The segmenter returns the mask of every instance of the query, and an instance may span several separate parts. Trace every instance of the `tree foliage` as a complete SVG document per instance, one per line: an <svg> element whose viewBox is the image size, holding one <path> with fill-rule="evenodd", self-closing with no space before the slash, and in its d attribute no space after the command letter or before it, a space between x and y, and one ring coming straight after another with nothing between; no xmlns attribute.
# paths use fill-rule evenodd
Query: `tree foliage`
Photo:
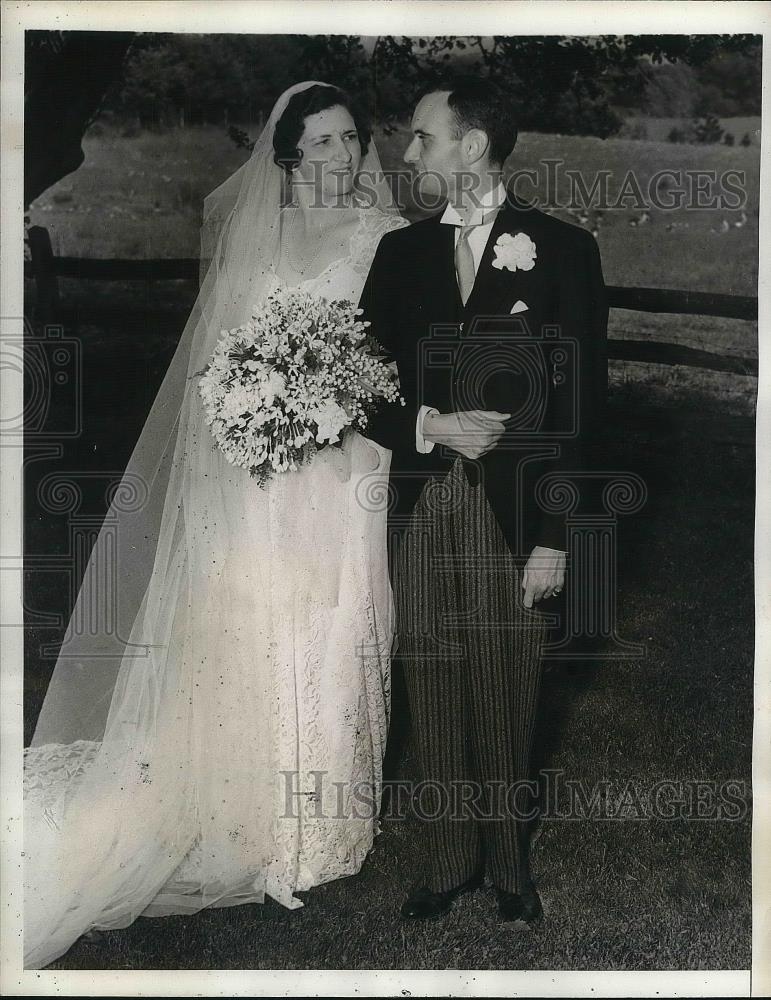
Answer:
<svg viewBox="0 0 771 1000"><path fill-rule="evenodd" d="M85 130L98 113L111 82L120 77L123 63L132 41L132 32L51 31L28 30L25 34L24 100L24 202L26 207L49 187L80 166L84 159L81 143Z"/></svg>
<svg viewBox="0 0 771 1000"><path fill-rule="evenodd" d="M179 35L144 34L137 37L122 85L111 94L109 104L113 113L136 116L143 126L181 121L258 122L284 88L306 77L334 83L367 100L380 121L386 124L403 118L422 90L437 84L449 72L465 71L492 77L508 91L519 108L522 129L607 136L617 133L628 111L657 115L754 114L760 107L760 38L746 35L520 36L363 37L338 35Z"/></svg>

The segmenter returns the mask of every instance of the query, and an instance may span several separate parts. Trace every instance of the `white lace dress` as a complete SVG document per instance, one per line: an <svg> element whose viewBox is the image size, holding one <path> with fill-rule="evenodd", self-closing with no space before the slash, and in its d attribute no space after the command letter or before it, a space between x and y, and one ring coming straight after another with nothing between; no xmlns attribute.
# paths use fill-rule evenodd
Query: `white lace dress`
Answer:
<svg viewBox="0 0 771 1000"><path fill-rule="evenodd" d="M143 708L142 683L132 673L133 692L115 693L108 729L127 734L110 742L38 746L25 752L25 965L37 969L53 961L90 927L124 927L138 916L194 912L205 906L263 901L267 894L290 909L304 905L293 893L358 872L377 834L383 760L389 715L393 607L387 567L385 500L390 453L355 433L344 450L326 449L300 471L275 476L264 489L219 458L218 477L242 477L227 499L229 549L221 552L216 525L206 524L206 512L191 512L209 532L208 546L179 546L179 579L192 580L199 610L190 621L184 592L162 595L141 636L176 659L176 688L156 700L152 719ZM398 217L363 208L348 254L301 287L321 296L357 301L382 233L407 223ZM155 683L150 663L144 684Z"/></svg>

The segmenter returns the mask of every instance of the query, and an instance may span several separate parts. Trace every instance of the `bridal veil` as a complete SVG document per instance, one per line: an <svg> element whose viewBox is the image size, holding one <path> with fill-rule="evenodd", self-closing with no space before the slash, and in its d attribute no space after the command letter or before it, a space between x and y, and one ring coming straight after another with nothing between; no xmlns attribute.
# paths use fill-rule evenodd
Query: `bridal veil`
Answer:
<svg viewBox="0 0 771 1000"><path fill-rule="evenodd" d="M172 563L184 537L187 547L197 544L185 515L193 492L212 518L216 515L220 489L206 478L208 450L213 446L196 389L196 374L207 364L222 330L242 324L266 289L280 242L279 210L283 183L283 172L273 161L273 132L291 96L319 82L309 80L287 89L277 101L247 161L205 199L201 232L201 288L124 474L114 489L105 520L92 551L32 740L32 746L102 739L115 692L127 679L119 676L144 664L157 681L161 666L141 622L157 612L158 599L168 578L181 570ZM397 212L373 142L359 169L366 195L384 211ZM117 566L117 575L104 577L107 566ZM186 571L189 585L194 584L189 566Z"/></svg>
<svg viewBox="0 0 771 1000"><path fill-rule="evenodd" d="M233 884L232 872L243 869L243 830L238 820L239 802L227 803L234 858L216 858L206 870L222 872L203 885L181 869L158 895L159 871L195 848L192 822L217 825L217 814L201 815L201 804L228 799L229 767L241 758L264 783L264 809L260 817L242 807L255 853L251 870L270 868L271 783L281 765L266 734L273 724L270 682L256 669L249 689L228 687L229 665L241 660L240 676L246 676L282 608L273 605L283 599L270 566L249 564L243 557L241 541L254 529L241 506L245 472L227 465L211 438L197 390L197 375L208 362L221 331L244 323L267 289L279 247L283 172L273 161L273 129L292 95L316 83L312 80L290 88L279 98L247 162L205 199L201 241L201 281L199 293L176 350L122 478L113 491L105 520L92 550L25 761L25 800L31 791L25 810L25 863L31 873L25 898L25 965L33 968L54 960L86 927L125 927L140 913L182 912L213 904L262 898L266 883ZM396 211L372 143L359 170L364 194L386 212ZM255 740L239 741L236 728L223 726L221 744L212 754L211 727L232 711L247 717Z"/></svg>

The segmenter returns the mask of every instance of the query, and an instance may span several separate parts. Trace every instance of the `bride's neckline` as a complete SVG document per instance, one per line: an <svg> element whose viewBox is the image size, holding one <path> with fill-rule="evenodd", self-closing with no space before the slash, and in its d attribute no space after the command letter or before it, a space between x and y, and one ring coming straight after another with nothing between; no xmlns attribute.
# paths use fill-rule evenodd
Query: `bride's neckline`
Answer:
<svg viewBox="0 0 771 1000"><path fill-rule="evenodd" d="M342 256L331 261L328 265L315 275L304 278L295 284L291 284L288 280L280 276L276 269L276 262L272 261L269 268L278 281L288 287L296 287L319 280L333 268L348 260L353 256L352 249L353 240L362 227L367 209L366 205L355 199L353 205L357 214L357 224L348 238L347 252Z"/></svg>
<svg viewBox="0 0 771 1000"><path fill-rule="evenodd" d="M271 263L270 270L278 282L289 288L295 288L312 282L316 282L326 274L329 270L350 258L351 254L349 254L331 262L321 271L317 274L302 280L296 283L290 283L287 279L280 276L276 269L275 263Z"/></svg>

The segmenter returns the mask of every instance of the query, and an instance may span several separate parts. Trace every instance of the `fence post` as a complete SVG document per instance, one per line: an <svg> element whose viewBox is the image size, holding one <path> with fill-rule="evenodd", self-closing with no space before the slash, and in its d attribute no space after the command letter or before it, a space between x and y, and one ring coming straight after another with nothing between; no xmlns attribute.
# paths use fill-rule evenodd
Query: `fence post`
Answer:
<svg viewBox="0 0 771 1000"><path fill-rule="evenodd" d="M59 307L59 295L58 282L54 267L54 257L49 233L44 227L35 226L28 229L28 240L36 288L35 319L44 323L53 321L56 317Z"/></svg>

